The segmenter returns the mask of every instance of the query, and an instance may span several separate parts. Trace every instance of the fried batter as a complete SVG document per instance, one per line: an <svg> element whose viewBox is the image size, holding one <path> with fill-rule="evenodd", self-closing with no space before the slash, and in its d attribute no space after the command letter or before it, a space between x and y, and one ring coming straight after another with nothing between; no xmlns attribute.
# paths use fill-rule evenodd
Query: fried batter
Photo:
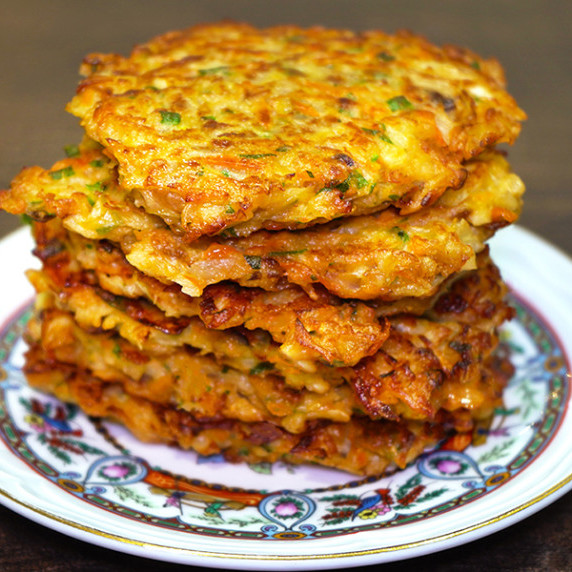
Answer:
<svg viewBox="0 0 572 572"><path fill-rule="evenodd" d="M507 93L501 65L454 46L436 47L417 35L289 27L264 29L228 22L168 33L135 48L128 58L113 54L88 54L81 68L84 78L67 109L80 119L86 136L74 152L48 169L25 168L0 195L0 208L30 220L42 269L27 272L36 292L35 310L27 328L24 372L32 385L80 406L87 414L117 419L143 440L173 444L207 455L222 453L229 461L315 463L369 476L401 468L448 435L467 447L476 428L490 422L513 369L499 344L499 327L514 314L504 299L507 289L489 255L486 240L519 217L524 186L495 144L515 141L525 114Z"/></svg>
<svg viewBox="0 0 572 572"><path fill-rule="evenodd" d="M320 358L330 364L353 365L365 356L374 354L387 337L389 328L383 317L377 317L375 310L360 302L342 300L324 292L312 299L302 290L294 286L278 292L242 288L232 283L225 283L209 286L200 298L192 298L182 293L176 284L166 285L139 272L126 261L120 250L107 241L90 241L65 231L57 218L45 223L34 223L35 253L43 262L54 288L59 289L81 283L97 285L107 293L105 299L113 303L114 295L124 298L146 298L169 317L199 317L208 328L221 329L242 326L249 330L264 329L273 339L281 344L280 351L290 360L303 364L304 360ZM126 300L120 304L124 307L137 305L139 314L153 311L141 301L132 303Z"/></svg>
<svg viewBox="0 0 572 572"><path fill-rule="evenodd" d="M501 301L506 291L494 266L482 255L482 268L461 278L437 300L432 311L434 318L399 315L391 318L389 337L372 357L366 358L352 368L340 364L326 365L320 360L294 361L275 344L265 330L248 331L241 328L232 328L223 332L206 328L198 318L169 318L148 302L140 299L126 299L108 293L96 285L81 281L82 274L70 274L65 255L57 254L45 259L43 272L35 271L28 274L38 293L38 310L45 314L56 309L86 331L119 336L129 343L127 349L121 351L122 360L129 360L128 356L144 356L158 360L159 365L174 358L175 363L185 363L188 351L213 357L222 370L229 367L250 376L270 376L295 389L305 388L323 396L324 403L329 404L342 401L336 396L343 384L354 386L360 406L370 417L432 419L445 402L451 411L463 407L477 416L488 415L499 397L499 386L496 380L486 380L487 362L497 343L496 328L511 315L511 310ZM105 352L97 338L83 333L71 336L81 341L71 354L77 356L82 354L82 347L91 348L87 355L89 359L118 361L108 348ZM176 370L193 372L198 366L176 367L172 364L167 368L156 367L155 375L176 386ZM57 344L70 338L65 330L57 335L37 334L34 341L55 339ZM139 372L135 377L153 378L152 374ZM306 419L299 409L298 422ZM456 301L452 315L450 300Z"/></svg>
<svg viewBox="0 0 572 572"><path fill-rule="evenodd" d="M59 162L49 171L33 168L24 171L14 182L11 191L0 193L0 207L16 214L26 214L38 221L55 216L61 218L68 229L91 239L106 238L120 245L130 263L148 276L180 284L184 292L192 296L200 296L206 286L225 280L233 280L244 286L278 291L288 284L298 284L312 296L315 285L325 286L332 294L345 298L397 300L403 297L424 297L434 295L447 277L463 269L474 267L474 256L496 229L514 221L520 212L523 184L511 171L505 159L499 153L489 153L466 165L470 175L461 191L450 190L434 205L404 218L391 208L374 215L349 218L298 231L259 231L245 238L202 238L190 244L164 226L161 220L138 209L127 200L124 191L116 184L114 167L96 150L90 150L80 157Z"/></svg>
<svg viewBox="0 0 572 572"><path fill-rule="evenodd" d="M88 135L103 145L107 154L118 162L121 184L139 205L163 218L172 229L184 232L189 239L230 229L239 237L260 229L294 229L344 216L371 213L393 204L404 215L432 204L448 188L460 188L466 176L463 162L498 142L513 142L525 116L505 90L500 64L458 48L438 48L419 37L403 33L391 36L378 32L353 33L348 31L283 27L259 30L243 24L223 23L166 34L136 48L130 56L90 54L81 69L87 75L67 109L80 118Z"/></svg>
<svg viewBox="0 0 572 572"><path fill-rule="evenodd" d="M33 356L26 367L26 375L32 385L65 401L78 404L88 415L110 418L123 424L142 441L175 444L184 449L192 449L205 456L222 453L228 461L253 463L283 461L296 464L313 463L363 475L379 474L404 467L427 448L434 445L448 433L454 425L454 418L448 425L416 422L401 423L354 418L346 423L315 421L303 434L294 434L266 422L247 423L229 419L212 421L195 419L192 414L176 408L163 406L125 392L121 385L102 381L83 372L49 361L45 362Z"/></svg>

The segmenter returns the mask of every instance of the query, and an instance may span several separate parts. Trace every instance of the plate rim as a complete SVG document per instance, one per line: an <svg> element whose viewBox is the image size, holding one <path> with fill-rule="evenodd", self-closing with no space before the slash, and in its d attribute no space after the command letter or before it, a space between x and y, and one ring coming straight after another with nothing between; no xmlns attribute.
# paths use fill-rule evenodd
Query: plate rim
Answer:
<svg viewBox="0 0 572 572"><path fill-rule="evenodd" d="M122 552L157 560L213 567L217 567L223 560L225 566L240 569L264 569L271 561L273 569L287 569L292 562L308 561L308 566L299 569L318 569L347 566L363 565L401 560L440 551L481 538L505 528L537 512L566 494L572 487L572 469L568 474L527 501L501 513L460 529L432 536L423 540L360 550L350 550L342 552L298 555L290 554L286 555L220 552L145 542L106 532L66 518L14 497L0 482L0 503L31 520L80 540ZM510 232L514 236L510 239L529 241L567 263L568 271L572 273L572 259L561 249L532 232L517 225L502 231L505 236ZM531 303L525 289L514 288L518 296L537 313L555 336L563 348L561 330L542 311L538 311L539 304ZM26 227L13 232L0 240L0 248L17 245L25 239ZM15 313L13 308L9 308L2 317L2 325L6 324ZM567 396L566 408L571 408L572 396ZM572 354L564 352L569 366ZM494 238L491 243L499 243L499 238ZM388 556L383 559L376 558L381 554ZM282 562L285 567L275 566ZM196 560L189 561L189 555ZM360 560L353 563L349 559Z"/></svg>

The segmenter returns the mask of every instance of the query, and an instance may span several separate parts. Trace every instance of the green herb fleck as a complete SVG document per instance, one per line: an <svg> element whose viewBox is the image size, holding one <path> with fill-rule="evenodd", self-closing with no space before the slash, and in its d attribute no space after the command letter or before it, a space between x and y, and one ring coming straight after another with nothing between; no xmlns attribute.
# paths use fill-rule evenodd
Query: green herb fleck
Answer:
<svg viewBox="0 0 572 572"><path fill-rule="evenodd" d="M97 160L92 160L89 165L95 168L100 168L104 166L104 161L100 159L95 159Z"/></svg>
<svg viewBox="0 0 572 572"><path fill-rule="evenodd" d="M384 51L381 52L377 54L377 58L383 61L387 62L394 61L396 57L392 55Z"/></svg>
<svg viewBox="0 0 572 572"><path fill-rule="evenodd" d="M33 223L33 219L28 215L24 213L25 214L20 215L20 219L23 224L30 225L30 227Z"/></svg>
<svg viewBox="0 0 572 572"><path fill-rule="evenodd" d="M279 251L275 251L268 253L268 256L285 256L301 254L305 253L308 249L302 249L298 250L291 250Z"/></svg>
<svg viewBox="0 0 572 572"><path fill-rule="evenodd" d="M220 233L220 236L225 237L236 237L237 235L236 230L232 227L228 227Z"/></svg>
<svg viewBox="0 0 572 572"><path fill-rule="evenodd" d="M350 184L351 176L345 180L335 185L334 186L335 189L339 190L342 194L348 191L350 187Z"/></svg>
<svg viewBox="0 0 572 572"><path fill-rule="evenodd" d="M116 342L112 351L116 357L120 357L122 352L121 349L120 345L117 343Z"/></svg>
<svg viewBox="0 0 572 572"><path fill-rule="evenodd" d="M243 158L252 159L258 159L272 156L276 156L275 153L262 153L260 154L239 154L239 157Z"/></svg>
<svg viewBox="0 0 572 572"><path fill-rule="evenodd" d="M259 363L250 370L250 374L253 375L258 375L266 371L272 370L274 369L274 365L269 362L265 361Z"/></svg>
<svg viewBox="0 0 572 572"><path fill-rule="evenodd" d="M86 184L86 188L92 191L101 191L105 190L106 186L102 181L98 181L98 182L91 184Z"/></svg>
<svg viewBox="0 0 572 572"><path fill-rule="evenodd" d="M251 268L255 270L259 270L261 267L261 257L256 255L244 255L245 261L249 264Z"/></svg>
<svg viewBox="0 0 572 572"><path fill-rule="evenodd" d="M227 66L217 66L219 67L208 68L199 70L199 75L203 76L208 75L215 74L223 72L227 72L230 68Z"/></svg>
<svg viewBox="0 0 572 572"><path fill-rule="evenodd" d="M306 171L306 172L310 178L314 178L314 176L312 172L313 171L307 170Z"/></svg>
<svg viewBox="0 0 572 572"><path fill-rule="evenodd" d="M407 232L399 227L400 226L393 226L392 230L397 233L398 237L405 243L409 241L411 239L410 238Z"/></svg>
<svg viewBox="0 0 572 572"><path fill-rule="evenodd" d="M392 140L389 137L385 132L385 125L383 125L384 131L371 129L367 128L362 128L362 132L363 131L371 135L377 136L378 137L383 141L389 144L393 144Z"/></svg>
<svg viewBox="0 0 572 572"><path fill-rule="evenodd" d="M181 115L177 112L166 110L159 110L161 117L161 124L170 125L174 126L180 124L181 120Z"/></svg>
<svg viewBox="0 0 572 572"><path fill-rule="evenodd" d="M54 180L60 180L63 178L70 177L74 175L75 173L73 167L69 166L49 173L50 177Z"/></svg>
<svg viewBox="0 0 572 572"><path fill-rule="evenodd" d="M209 116L201 116L201 120L208 121L216 121L216 117L211 115L207 115Z"/></svg>
<svg viewBox="0 0 572 572"><path fill-rule="evenodd" d="M108 225L110 226L106 226L100 227L96 229L96 233L101 236L105 235L112 231L115 227L114 225Z"/></svg>
<svg viewBox="0 0 572 572"><path fill-rule="evenodd" d="M351 177L356 183L357 188L360 189L367 185L368 183L367 179L358 171L354 171L351 176Z"/></svg>
<svg viewBox="0 0 572 572"><path fill-rule="evenodd" d="M404 96L400 95L387 100L386 104L387 103L391 111L395 112L396 111L412 109L413 107L412 103Z"/></svg>
<svg viewBox="0 0 572 572"><path fill-rule="evenodd" d="M63 148L66 154L66 156L70 158L77 157L80 155L79 147L76 145L67 145Z"/></svg>
<svg viewBox="0 0 572 572"><path fill-rule="evenodd" d="M231 206L233 205L227 205L225 211L226 214L233 214L235 213L235 209Z"/></svg>
<svg viewBox="0 0 572 572"><path fill-rule="evenodd" d="M481 69L480 63L478 61L474 61L469 65L473 68L478 71L482 70Z"/></svg>
<svg viewBox="0 0 572 572"><path fill-rule="evenodd" d="M291 147L286 145L282 146L281 146L274 150L277 152L286 152L291 149Z"/></svg>

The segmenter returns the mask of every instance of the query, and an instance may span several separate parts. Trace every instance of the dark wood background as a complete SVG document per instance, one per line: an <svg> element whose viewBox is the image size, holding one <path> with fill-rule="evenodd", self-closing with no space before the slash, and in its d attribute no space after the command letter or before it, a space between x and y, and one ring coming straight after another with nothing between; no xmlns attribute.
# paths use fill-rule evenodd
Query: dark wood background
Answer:
<svg viewBox="0 0 572 572"><path fill-rule="evenodd" d="M572 254L572 159L570 155L572 139L572 2L565 0L447 0L443 1L411 0L388 1L360 0L288 0L282 3L269 0L97 0L1 0L0 9L0 188L5 188L21 167L36 164L47 167L62 156L63 145L78 142L81 132L75 119L63 111L78 82L77 68L84 54L94 51L127 53L132 46L164 31L228 17L262 26L286 23L343 27L357 29L379 28L391 32L403 27L424 35L437 44L450 43L466 46L487 57L496 57L504 64L511 92L529 115L520 140L508 151L512 165L526 183L525 210L519 223ZM508 529L459 548L384 567L389 571L415 569L448 570L572 570L572 493L567 494L546 509ZM32 570L61 571L129 570L176 570L180 567L116 553L77 541L33 523L0 506L0 569L8 571ZM0 236L18 227L18 219L0 212Z"/></svg>

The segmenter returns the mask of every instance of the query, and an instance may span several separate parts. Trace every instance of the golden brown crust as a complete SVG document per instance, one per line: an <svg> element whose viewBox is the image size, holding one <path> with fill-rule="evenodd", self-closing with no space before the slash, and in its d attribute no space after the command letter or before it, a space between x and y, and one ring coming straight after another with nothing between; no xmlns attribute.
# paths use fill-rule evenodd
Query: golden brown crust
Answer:
<svg viewBox="0 0 572 572"><path fill-rule="evenodd" d="M223 23L166 34L136 48L130 56L91 54L82 69L86 75L68 109L80 117L87 134L105 147L106 153L118 162L122 186L133 191L138 202L192 239L232 227L240 236L259 229L297 228L343 216L374 212L393 203L404 215L433 203L448 188L459 188L465 177L463 162L498 142L514 141L525 115L506 92L500 66L464 50L434 47L422 38L409 34L387 35L380 32L353 33L348 31L283 27L259 30L243 24Z"/></svg>
<svg viewBox="0 0 572 572"><path fill-rule="evenodd" d="M44 223L33 223L33 233L37 245L34 253L44 262L44 269L54 290L70 290L74 287L97 286L96 294L109 303L143 321L154 324L160 329L171 332L183 331L197 316L208 329L220 330L241 327L251 330L265 330L280 346L280 350L289 361L302 362L319 359L331 364L354 366L361 358L375 353L388 335L389 325L383 317L377 317L375 310L361 302L341 300L324 292L312 299L300 288L290 287L278 292L242 288L232 283L221 283L207 287L200 298L192 298L181 292L177 285L166 285L139 272L126 261L120 250L108 241L90 241L65 231L57 218ZM157 308L145 302L143 298L154 304ZM85 299L82 304L87 307L88 303Z"/></svg>
<svg viewBox="0 0 572 572"><path fill-rule="evenodd" d="M206 286L225 280L233 280L246 287L258 287L268 290L279 290L290 284L298 284L312 295L316 285L323 286L335 295L347 298L397 300L404 297L425 297L435 294L447 277L463 269L474 267L474 257L495 229L514 221L520 213L523 185L499 153L490 153L466 165L470 175L460 191L450 190L433 206L403 218L392 208L373 215L344 219L298 231L258 232L243 238L202 238L190 244L167 228L161 220L138 209L126 198L125 191L117 186L114 167L95 149L79 157L59 162L49 171L33 168L23 172L14 182L11 190L0 194L0 207L15 213L25 213L39 221L54 215L63 219L65 227L91 239L107 238L119 244L130 263L143 272L160 280L179 283L187 294L198 297Z"/></svg>
<svg viewBox="0 0 572 572"><path fill-rule="evenodd" d="M83 371L50 361L42 361L42 356L33 349L25 372L32 385L42 390L47 391L66 401L78 404L88 415L111 418L124 424L141 440L174 444L185 449L193 449L204 456L222 452L230 462L273 462L281 460L296 464L313 463L363 475L381 474L403 467L452 431L456 425L462 427L460 435L471 436L472 425L464 415L443 415L438 423L375 421L357 417L345 423L314 420L302 434L293 434L275 425L265 422L247 423L229 419L198 420L191 414L182 410L158 404L141 397L130 395L119 384L100 380Z"/></svg>
<svg viewBox="0 0 572 572"><path fill-rule="evenodd" d="M110 359L114 368L128 365L128 356L148 355L159 361L155 373L166 383L195 370L198 366L178 367L177 363L190 359L187 349L212 357L221 370L230 367L247 376L251 384L258 385L257 376L269 376L297 389L304 388L322 394L324 404L340 403L339 387L348 383L354 388L358 401L347 400L345 415L350 415L353 408L360 409L373 417L432 419L443 405L452 410L462 407L472 410L477 417L498 404L499 385L486 380L487 361L497 344L496 328L513 314L502 300L506 291L496 269L484 254L480 256L480 269L466 274L453 283L437 300L428 316L397 315L389 318L388 337L371 357L365 357L353 369L342 363L327 363L322 354L307 352L303 359L292 359L291 350L271 341L267 331L275 329L268 314L266 329L231 328L224 331L209 329L196 316L169 317L147 301L113 295L101 288L91 275L73 271L73 259L54 242L38 253L43 257L44 269L29 274L39 296L38 309L45 313L54 309L71 314L73 318L61 316L54 323L63 325L61 335L36 334L35 340L55 340L78 339L71 356L83 355L81 347L91 348L84 357L83 368L97 369L100 359ZM128 342L120 358L111 352L117 342L103 341L96 334L106 332L112 337L118 335ZM353 344L349 333L336 340L340 347ZM135 379L153 376L136 368ZM299 409L298 421L304 422L306 407ZM160 364L171 359L176 361L163 371ZM299 335L298 321L289 328ZM88 333L76 331L75 323ZM339 414L340 407L336 406L331 414ZM101 347L102 342L111 347L104 351Z"/></svg>
<svg viewBox="0 0 572 572"><path fill-rule="evenodd" d="M194 449L203 454L223 453L228 460L313 462L369 476L403 466L451 432L458 447L466 447L476 426L490 421L513 369L499 348L498 327L513 314L504 300L506 288L488 254L486 240L519 217L523 184L494 145L515 140L525 116L505 90L503 72L497 62L451 46L440 48L411 33L354 32L289 26L260 30L248 25L228 22L168 33L135 48L130 56L91 54L83 62L84 79L67 109L80 118L86 134L76 153L48 169L26 168L0 196L0 208L30 217L42 269L28 272L37 293L35 310L26 334L30 346L24 370L33 385L79 405L89 414L117 418L141 438Z"/></svg>

